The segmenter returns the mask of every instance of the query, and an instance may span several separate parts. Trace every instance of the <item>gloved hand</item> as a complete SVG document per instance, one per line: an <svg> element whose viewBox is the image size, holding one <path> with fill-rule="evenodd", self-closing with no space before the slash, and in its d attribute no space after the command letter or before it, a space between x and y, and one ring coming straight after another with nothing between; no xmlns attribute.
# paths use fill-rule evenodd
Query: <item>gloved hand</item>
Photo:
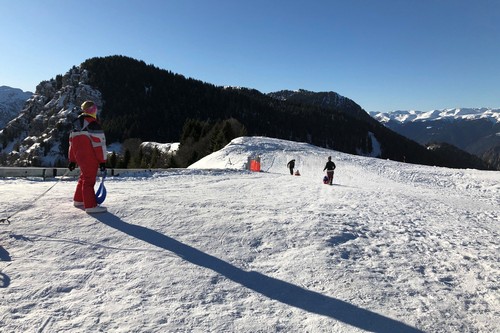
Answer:
<svg viewBox="0 0 500 333"><path fill-rule="evenodd" d="M70 162L68 166L68 168L71 172L72 171L75 169L76 165L76 163L72 162Z"/></svg>
<svg viewBox="0 0 500 333"><path fill-rule="evenodd" d="M106 167L105 163L100 163L99 166L100 171L102 172L106 171Z"/></svg>

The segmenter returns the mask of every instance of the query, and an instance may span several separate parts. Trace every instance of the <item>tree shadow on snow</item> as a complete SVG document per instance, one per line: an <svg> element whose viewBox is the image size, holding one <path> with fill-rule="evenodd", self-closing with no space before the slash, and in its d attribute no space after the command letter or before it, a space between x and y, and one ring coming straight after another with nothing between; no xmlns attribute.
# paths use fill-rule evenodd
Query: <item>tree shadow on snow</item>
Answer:
<svg viewBox="0 0 500 333"><path fill-rule="evenodd" d="M95 215L99 221L115 229L155 246L174 253L183 259L196 265L207 268L243 286L282 303L313 313L329 317L361 329L373 332L398 332L417 333L422 331L396 320L356 306L344 301L296 286L290 283L252 271L245 271L226 262L149 228L127 223L111 213Z"/></svg>

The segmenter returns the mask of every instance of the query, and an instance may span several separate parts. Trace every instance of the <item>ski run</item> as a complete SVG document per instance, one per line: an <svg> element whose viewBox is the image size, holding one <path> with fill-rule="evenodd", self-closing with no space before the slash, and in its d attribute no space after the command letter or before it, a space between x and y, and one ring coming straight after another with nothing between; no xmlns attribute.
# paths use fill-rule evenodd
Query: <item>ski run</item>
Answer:
<svg viewBox="0 0 500 333"><path fill-rule="evenodd" d="M0 225L0 332L440 332L500 332L500 252L499 248L500 202L500 172L464 170L415 165L346 154L305 144L261 137L243 137L234 140L225 148L202 159L188 168L154 172L126 173L106 179L108 213L89 215L72 204L72 196L77 181L73 178L47 180L12 178L0 178L0 219L26 207L10 219L11 225ZM323 184L323 169L329 155L336 164L333 186ZM245 166L251 156L260 156L261 172L246 171ZM293 158L301 176L291 176L286 164ZM32 201L56 182L55 186L38 200Z"/></svg>

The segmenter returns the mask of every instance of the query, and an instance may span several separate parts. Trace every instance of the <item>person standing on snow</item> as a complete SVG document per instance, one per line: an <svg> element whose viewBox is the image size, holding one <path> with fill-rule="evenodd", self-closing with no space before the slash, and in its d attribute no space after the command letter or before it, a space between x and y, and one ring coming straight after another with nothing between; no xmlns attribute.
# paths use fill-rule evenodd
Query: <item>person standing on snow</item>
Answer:
<svg viewBox="0 0 500 333"><path fill-rule="evenodd" d="M333 158L330 156L329 155L328 160L323 170L324 172L326 169L327 173L328 181L329 185L332 185L334 173L334 171L336 167L335 163L331 160Z"/></svg>
<svg viewBox="0 0 500 333"><path fill-rule="evenodd" d="M96 213L107 212L106 208L97 205L94 187L96 180L98 169L103 172L107 169L105 165L107 159L106 142L104 133L100 125L97 120L97 107L93 101L85 101L81 106L82 112L74 123L74 128L69 137L69 148L68 157L69 161L68 170L73 171L77 164L80 168L80 175L73 199L75 207L83 207L88 214Z"/></svg>
<svg viewBox="0 0 500 333"><path fill-rule="evenodd" d="M293 172L295 164L295 159L290 160L287 164L288 169L289 168L291 176L292 175L294 175L294 172Z"/></svg>

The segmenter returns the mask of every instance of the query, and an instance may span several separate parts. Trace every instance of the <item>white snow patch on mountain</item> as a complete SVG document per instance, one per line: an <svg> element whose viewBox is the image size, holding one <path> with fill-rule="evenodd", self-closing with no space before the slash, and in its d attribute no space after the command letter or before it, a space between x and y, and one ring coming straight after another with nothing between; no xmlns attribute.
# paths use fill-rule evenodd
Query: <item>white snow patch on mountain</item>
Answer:
<svg viewBox="0 0 500 333"><path fill-rule="evenodd" d="M180 143L164 143L148 142L144 142L140 144L142 148L153 149L157 149L162 153L175 153L179 148Z"/></svg>
<svg viewBox="0 0 500 333"><path fill-rule="evenodd" d="M458 120L468 120L487 119L498 124L500 121L500 108L452 108L450 109L436 110L426 111L428 112L411 110L408 111L404 110L399 110L385 113L379 112L370 112L370 115L382 123L386 123L391 120L402 123L422 121L447 120L449 121Z"/></svg>

